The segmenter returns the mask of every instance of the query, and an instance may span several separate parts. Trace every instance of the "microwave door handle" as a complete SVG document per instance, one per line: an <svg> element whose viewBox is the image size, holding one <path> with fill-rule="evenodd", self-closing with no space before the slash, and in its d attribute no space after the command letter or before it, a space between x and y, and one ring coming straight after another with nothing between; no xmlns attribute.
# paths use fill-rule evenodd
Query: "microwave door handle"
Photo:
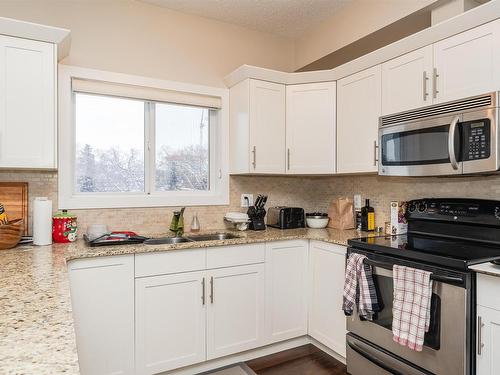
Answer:
<svg viewBox="0 0 500 375"><path fill-rule="evenodd" d="M456 129L459 122L460 118L459 116L455 116L450 124L449 133L448 143L449 157L452 167L454 170L458 170L458 163L456 155L455 144L455 139Z"/></svg>

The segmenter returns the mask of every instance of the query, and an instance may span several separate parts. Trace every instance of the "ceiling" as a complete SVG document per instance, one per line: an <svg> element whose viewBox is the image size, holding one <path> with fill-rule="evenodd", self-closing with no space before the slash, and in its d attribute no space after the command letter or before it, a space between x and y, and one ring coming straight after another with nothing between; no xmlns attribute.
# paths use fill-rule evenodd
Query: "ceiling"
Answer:
<svg viewBox="0 0 500 375"><path fill-rule="evenodd" d="M309 29L330 17L345 5L354 0L139 0L148 3L153 4L184 13L192 14L231 23L255 30L293 38L302 35Z"/></svg>

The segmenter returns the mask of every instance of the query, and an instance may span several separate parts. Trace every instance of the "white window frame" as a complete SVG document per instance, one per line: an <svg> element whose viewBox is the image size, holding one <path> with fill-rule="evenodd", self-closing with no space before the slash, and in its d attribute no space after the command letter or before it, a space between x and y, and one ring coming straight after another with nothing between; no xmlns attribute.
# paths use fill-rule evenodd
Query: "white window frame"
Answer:
<svg viewBox="0 0 500 375"><path fill-rule="evenodd" d="M58 131L58 208L65 209L116 208L141 207L220 205L229 205L229 90L226 89L157 79L71 66L59 64L58 73L59 112ZM156 192L151 189L151 194L141 193L75 193L75 162L76 150L74 97L71 85L72 78L78 78L147 87L212 96L221 98L221 107L215 116L211 113L209 134L210 138L209 148L210 156L210 191L160 191ZM151 183L149 166L154 161L154 145L148 145L152 148L149 154L149 160L145 160L145 184ZM147 133L155 129L145 129ZM149 138L145 133L145 140Z"/></svg>

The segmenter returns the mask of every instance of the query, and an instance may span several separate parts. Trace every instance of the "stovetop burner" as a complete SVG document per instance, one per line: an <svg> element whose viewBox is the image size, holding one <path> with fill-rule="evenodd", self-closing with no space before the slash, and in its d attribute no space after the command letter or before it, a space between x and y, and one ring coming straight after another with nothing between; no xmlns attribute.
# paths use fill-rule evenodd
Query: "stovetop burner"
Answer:
<svg viewBox="0 0 500 375"><path fill-rule="evenodd" d="M466 270L472 265L490 262L500 265L500 201L473 199L451 199L424 199L409 202L406 217L408 221L408 233L403 235L371 237L349 240L349 246L379 253L462 270Z"/></svg>
<svg viewBox="0 0 500 375"><path fill-rule="evenodd" d="M410 233L404 235L392 236L370 237L350 240L349 245L354 247L403 258L421 261L427 263L435 264L457 269L466 270L472 265L493 261L500 265L500 246L463 240L453 239L441 237L436 237Z"/></svg>

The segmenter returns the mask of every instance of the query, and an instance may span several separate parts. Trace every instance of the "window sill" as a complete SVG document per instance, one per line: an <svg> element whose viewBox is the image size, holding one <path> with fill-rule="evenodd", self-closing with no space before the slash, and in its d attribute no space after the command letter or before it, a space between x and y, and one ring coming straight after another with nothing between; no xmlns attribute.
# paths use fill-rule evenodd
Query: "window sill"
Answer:
<svg viewBox="0 0 500 375"><path fill-rule="evenodd" d="M217 205L229 205L229 191L223 193L189 194L176 193L171 195L167 193L163 194L148 195L130 194L115 194L107 196L103 194L96 194L74 195L67 198L60 197L59 204L59 208L70 209L85 209L128 208L151 207L167 207Z"/></svg>

